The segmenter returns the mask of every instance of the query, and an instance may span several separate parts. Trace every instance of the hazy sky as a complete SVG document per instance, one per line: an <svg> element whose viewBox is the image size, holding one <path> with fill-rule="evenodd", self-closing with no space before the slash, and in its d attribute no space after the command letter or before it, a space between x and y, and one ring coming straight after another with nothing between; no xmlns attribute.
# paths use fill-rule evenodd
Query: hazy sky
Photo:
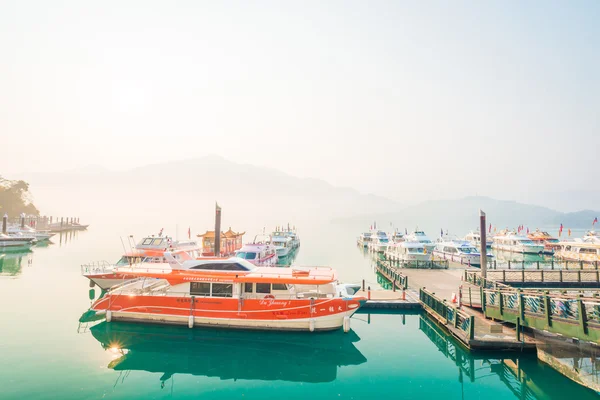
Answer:
<svg viewBox="0 0 600 400"><path fill-rule="evenodd" d="M161 1L0 1L0 128L3 153L0 159L0 174L76 169L91 164L118 169L215 153L238 162L270 166L298 176L322 178L334 184L383 193L446 193L452 195L489 194L548 189L582 190L596 185L600 176L597 159L600 146L600 1L426 1Z"/></svg>

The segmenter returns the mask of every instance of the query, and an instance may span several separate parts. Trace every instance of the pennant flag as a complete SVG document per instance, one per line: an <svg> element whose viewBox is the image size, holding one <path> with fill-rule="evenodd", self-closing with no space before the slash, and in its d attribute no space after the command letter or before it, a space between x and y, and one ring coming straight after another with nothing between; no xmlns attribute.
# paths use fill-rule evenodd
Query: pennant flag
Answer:
<svg viewBox="0 0 600 400"><path fill-rule="evenodd" d="M163 233L163 228L161 228L161 230L159 232L158 236L161 237Z"/></svg>
<svg viewBox="0 0 600 400"><path fill-rule="evenodd" d="M528 226L527 228L527 234L529 234L529 231L530 233Z"/></svg>
<svg viewBox="0 0 600 400"><path fill-rule="evenodd" d="M444 234L443 229L441 229L440 235L442 238Z"/></svg>
<svg viewBox="0 0 600 400"><path fill-rule="evenodd" d="M490 222L488 233L491 233L492 228L492 224Z"/></svg>
<svg viewBox="0 0 600 400"><path fill-rule="evenodd" d="M405 228L405 233L407 236L407 228Z"/></svg>
<svg viewBox="0 0 600 400"><path fill-rule="evenodd" d="M592 226L593 226L598 222L598 218L596 216L595 219L593 221Z"/></svg>
<svg viewBox="0 0 600 400"><path fill-rule="evenodd" d="M568 231L568 235L570 238L571 234L571 230L569 227Z"/></svg>
<svg viewBox="0 0 600 400"><path fill-rule="evenodd" d="M191 227L189 227L188 230L188 239L191 239Z"/></svg>
<svg viewBox="0 0 600 400"><path fill-rule="evenodd" d="M561 237L563 229L563 225L561 222L559 229L559 237Z"/></svg>

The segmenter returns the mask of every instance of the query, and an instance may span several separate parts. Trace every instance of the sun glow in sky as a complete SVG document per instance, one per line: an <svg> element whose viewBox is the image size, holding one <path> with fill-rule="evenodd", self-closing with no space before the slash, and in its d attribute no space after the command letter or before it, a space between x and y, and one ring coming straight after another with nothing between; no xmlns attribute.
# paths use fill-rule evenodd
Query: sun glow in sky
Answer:
<svg viewBox="0 0 600 400"><path fill-rule="evenodd" d="M0 164L1 174L78 169L93 164L116 170L215 153L237 162L273 167L296 176L322 178L333 184L393 195L399 191L467 195L483 192L537 190L550 187L581 191L598 180L600 85L600 3L593 1L474 2L332 1L325 2L165 1L88 2L0 1L0 130L3 153ZM410 184L389 188L388 182L401 180L409 175Z"/></svg>

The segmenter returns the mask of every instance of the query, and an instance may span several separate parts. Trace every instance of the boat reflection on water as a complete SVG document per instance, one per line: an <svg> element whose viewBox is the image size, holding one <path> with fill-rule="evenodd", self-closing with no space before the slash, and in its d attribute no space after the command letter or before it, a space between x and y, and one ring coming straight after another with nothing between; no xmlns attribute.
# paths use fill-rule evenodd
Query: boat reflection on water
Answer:
<svg viewBox="0 0 600 400"><path fill-rule="evenodd" d="M32 253L32 251L28 249L18 249L13 250L4 250L0 255L0 276L15 276L19 275L22 271L22 266L25 261L29 263L31 260L28 255Z"/></svg>
<svg viewBox="0 0 600 400"><path fill-rule="evenodd" d="M163 374L160 378L161 386L175 374L189 374L198 376L217 377L223 380L238 379L271 381L275 380L314 383L330 382L336 380L338 367L361 364L368 361L353 344L361 339L352 331L345 334L341 331L322 332L318 334L262 331L239 331L147 325L118 322L103 322L90 328L92 334L101 344L105 350L120 353L120 357L110 362L108 367L117 371L144 371Z"/></svg>
<svg viewBox="0 0 600 400"><path fill-rule="evenodd" d="M493 254L497 261L498 265L502 264L506 264L508 261L521 263L523 262L527 263L546 262L552 258L547 258L542 255L534 254L528 254L518 253L506 251L494 250Z"/></svg>
<svg viewBox="0 0 600 400"><path fill-rule="evenodd" d="M291 265L296 258L298 254L299 250L299 247L292 249L287 255L283 256L279 256L277 264L277 266L283 267L287 267Z"/></svg>
<svg viewBox="0 0 600 400"><path fill-rule="evenodd" d="M421 314L419 324L419 328L436 346L440 352L458 367L458 379L461 384L461 390L464 391L463 382L468 381L472 382L483 381L491 374L497 375L502 383L519 399L575 398L579 400L597 398L596 393L591 390L564 378L550 366L539 362L535 354L521 354L513 352L505 353L484 352L476 353L471 353L451 337L445 334L436 323Z"/></svg>

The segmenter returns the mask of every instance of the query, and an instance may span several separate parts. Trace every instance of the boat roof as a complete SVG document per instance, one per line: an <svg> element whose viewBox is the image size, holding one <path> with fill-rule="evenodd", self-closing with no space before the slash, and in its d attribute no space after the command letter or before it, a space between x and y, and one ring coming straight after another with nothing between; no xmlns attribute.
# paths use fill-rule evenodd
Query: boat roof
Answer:
<svg viewBox="0 0 600 400"><path fill-rule="evenodd" d="M269 246L268 244L260 243L247 243L242 246L239 250L236 251L241 252L256 252L268 247Z"/></svg>
<svg viewBox="0 0 600 400"><path fill-rule="evenodd" d="M169 271L152 271L146 270L142 271L132 270L127 270L129 275L151 278L165 279L172 285L190 282L224 282L245 283L243 282L317 285L330 283L337 280L337 275L336 271L328 267L313 267L308 269L269 267L254 267L252 271L232 270L207 270L190 268L186 269L172 269ZM245 260L240 260L235 259L222 260L221 263L237 263ZM215 264L219 262L215 260L204 263L207 264Z"/></svg>
<svg viewBox="0 0 600 400"><path fill-rule="evenodd" d="M424 248L423 243L414 241L402 241L404 242L395 243L398 245L402 247L411 248Z"/></svg>
<svg viewBox="0 0 600 400"><path fill-rule="evenodd" d="M228 231L222 232L220 234L221 238L235 238L243 236L245 232L233 232L230 226ZM203 234L198 234L197 237L208 238L215 238L215 231L207 231Z"/></svg>
<svg viewBox="0 0 600 400"><path fill-rule="evenodd" d="M505 235L498 235L494 236L494 239L499 238L497 239L508 238L514 240L531 240L530 238L525 236L519 235L515 233L512 232Z"/></svg>
<svg viewBox="0 0 600 400"><path fill-rule="evenodd" d="M572 241L563 241L556 244L560 245L569 246L581 247L592 248L596 248L596 249L600 248L600 243L596 242L573 241Z"/></svg>

